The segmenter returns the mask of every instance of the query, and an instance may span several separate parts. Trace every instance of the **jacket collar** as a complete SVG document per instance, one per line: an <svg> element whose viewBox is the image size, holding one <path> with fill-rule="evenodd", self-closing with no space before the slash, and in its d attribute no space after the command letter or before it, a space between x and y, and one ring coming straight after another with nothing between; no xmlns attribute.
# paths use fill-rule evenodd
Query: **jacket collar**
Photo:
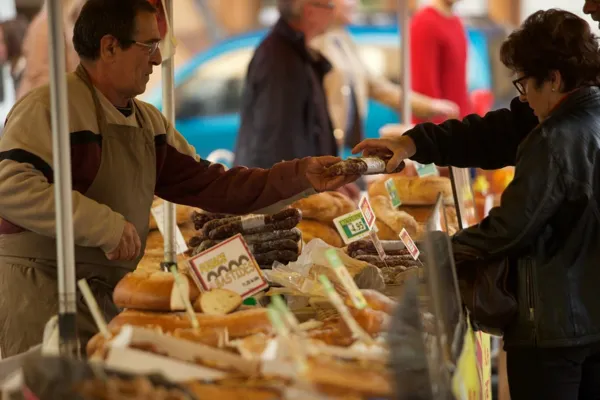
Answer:
<svg viewBox="0 0 600 400"><path fill-rule="evenodd" d="M571 110L574 108L579 108L583 106L597 102L600 100L600 87L596 86L590 86L588 87L584 87L574 90L568 94L555 106L550 115L550 119L554 116L562 114Z"/></svg>
<svg viewBox="0 0 600 400"><path fill-rule="evenodd" d="M294 50L306 61L315 67L320 74L324 75L332 69L332 66L326 58L319 52L308 47L305 40L305 35L301 32L297 31L288 24L283 18L279 18L273 29L273 33L279 36L284 40L291 45Z"/></svg>

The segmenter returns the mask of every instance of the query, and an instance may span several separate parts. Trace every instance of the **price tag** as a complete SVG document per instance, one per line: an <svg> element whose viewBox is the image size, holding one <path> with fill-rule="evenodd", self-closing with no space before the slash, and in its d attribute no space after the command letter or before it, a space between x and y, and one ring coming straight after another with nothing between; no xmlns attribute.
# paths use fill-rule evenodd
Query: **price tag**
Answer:
<svg viewBox="0 0 600 400"><path fill-rule="evenodd" d="M225 288L238 293L245 299L267 288L268 284L260 270L258 265L249 250L240 233L193 257L188 260L195 279L201 288L207 291L214 288Z"/></svg>
<svg viewBox="0 0 600 400"><path fill-rule="evenodd" d="M385 187L391 200L393 208L394 207L395 208L399 207L402 203L399 196L395 183L393 178L389 178L385 183Z"/></svg>
<svg viewBox="0 0 600 400"><path fill-rule="evenodd" d="M383 245L380 240L375 230L370 231L370 237L379 256L381 260L385 263L386 254Z"/></svg>
<svg viewBox="0 0 600 400"><path fill-rule="evenodd" d="M334 224L345 244L351 243L361 239L369 235L369 228L361 210L356 210L334 219Z"/></svg>
<svg viewBox="0 0 600 400"><path fill-rule="evenodd" d="M422 177L433 176L439 176L439 172L435 164L428 164L424 165L419 163L415 163L416 165L416 171L419 177L424 178Z"/></svg>
<svg viewBox="0 0 600 400"><path fill-rule="evenodd" d="M374 212L370 204L367 195L363 196L359 202L359 208L361 211L369 229L370 230L372 229L375 223L376 217Z"/></svg>
<svg viewBox="0 0 600 400"><path fill-rule="evenodd" d="M273 295L271 298L271 303L278 312L290 330L298 332L299 328L299 323L297 319L293 313L289 309L282 298L278 295Z"/></svg>
<svg viewBox="0 0 600 400"><path fill-rule="evenodd" d="M324 275L320 275L319 280L323 286L328 297L331 302L337 310L344 321L352 333L354 338L359 339L364 342L370 344L374 342L370 335L363 330L350 313L349 309L346 306L328 278Z"/></svg>
<svg viewBox="0 0 600 400"><path fill-rule="evenodd" d="M410 234L403 228L399 235L400 238L403 243L415 261L417 260L420 254L420 251L410 236Z"/></svg>
<svg viewBox="0 0 600 400"><path fill-rule="evenodd" d="M325 255L329 263L333 269L337 277L348 294L355 308L360 309L367 308L368 304L356 284L349 272L339 256L336 249L332 248L325 252Z"/></svg>
<svg viewBox="0 0 600 400"><path fill-rule="evenodd" d="M162 204L151 209L151 212L157 224L158 228L164 239L164 207ZM177 254L182 254L188 250L187 244L178 226L175 223L175 239L176 241L175 246Z"/></svg>

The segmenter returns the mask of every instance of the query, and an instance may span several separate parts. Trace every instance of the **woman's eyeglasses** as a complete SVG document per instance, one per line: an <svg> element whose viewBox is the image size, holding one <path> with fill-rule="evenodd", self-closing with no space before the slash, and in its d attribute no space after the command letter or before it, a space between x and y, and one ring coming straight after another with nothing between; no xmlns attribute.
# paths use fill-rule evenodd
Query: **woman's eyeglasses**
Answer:
<svg viewBox="0 0 600 400"><path fill-rule="evenodd" d="M513 84L521 96L522 95L526 95L526 90L525 86L524 81L530 77L528 76L524 76L520 78L518 78L512 81Z"/></svg>

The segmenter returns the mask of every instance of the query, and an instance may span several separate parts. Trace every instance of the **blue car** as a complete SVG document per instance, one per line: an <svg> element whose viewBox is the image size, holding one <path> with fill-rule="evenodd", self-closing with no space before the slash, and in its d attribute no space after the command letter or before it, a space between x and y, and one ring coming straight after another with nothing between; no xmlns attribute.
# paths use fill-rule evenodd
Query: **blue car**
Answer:
<svg viewBox="0 0 600 400"><path fill-rule="evenodd" d="M201 157L231 165L233 152L240 123L239 111L247 67L255 49L268 31L262 30L227 39L202 52L177 69L175 75L175 98L176 128L194 146ZM492 93L496 102L494 106L503 106L514 94L506 73L497 62L497 48L506 35L504 30L485 21L467 24L469 45L468 60L468 82L470 93ZM393 81L400 82L400 40L397 26L384 26L350 26L349 30L370 68ZM365 125L365 136L378 138L378 130L383 124L399 122L399 115L396 111L371 99ZM160 86L143 98L161 109L162 93Z"/></svg>

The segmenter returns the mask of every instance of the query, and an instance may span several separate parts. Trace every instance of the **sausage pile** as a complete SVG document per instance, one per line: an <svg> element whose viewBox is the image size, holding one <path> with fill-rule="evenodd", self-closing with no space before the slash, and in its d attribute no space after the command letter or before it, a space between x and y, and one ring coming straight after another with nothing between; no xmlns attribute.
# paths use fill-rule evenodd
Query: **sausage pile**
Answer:
<svg viewBox="0 0 600 400"><path fill-rule="evenodd" d="M272 215L259 215L231 216L220 214L201 213L195 212L192 217L195 227L198 231L196 236L192 237L189 242L192 256L209 249L221 242L238 234L242 235L255 259L262 269L270 269L275 261L285 264L296 261L300 252L302 234L296 227L302 219L302 214L299 209L291 208Z"/></svg>
<svg viewBox="0 0 600 400"><path fill-rule="evenodd" d="M405 281L406 271L416 268L421 267L421 263L413 259L401 241L381 241L383 247L386 254L385 262L381 260L371 240L359 240L348 245L347 251L350 256L358 260L363 261L380 268L386 284L400 284Z"/></svg>

